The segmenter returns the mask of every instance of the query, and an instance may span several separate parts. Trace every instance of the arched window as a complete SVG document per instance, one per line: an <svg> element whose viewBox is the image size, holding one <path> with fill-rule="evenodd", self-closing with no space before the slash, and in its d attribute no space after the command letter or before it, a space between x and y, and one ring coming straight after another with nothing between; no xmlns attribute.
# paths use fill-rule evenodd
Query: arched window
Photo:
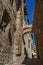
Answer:
<svg viewBox="0 0 43 65"><path fill-rule="evenodd" d="M1 28L4 32L7 25L11 20L9 15L6 9L5 8L2 18L0 25L0 30Z"/></svg>

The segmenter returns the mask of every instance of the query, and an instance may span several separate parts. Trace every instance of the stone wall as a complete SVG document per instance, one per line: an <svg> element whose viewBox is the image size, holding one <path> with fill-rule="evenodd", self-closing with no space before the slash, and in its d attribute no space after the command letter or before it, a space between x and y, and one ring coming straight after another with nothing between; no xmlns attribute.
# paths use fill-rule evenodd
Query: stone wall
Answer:
<svg viewBox="0 0 43 65"><path fill-rule="evenodd" d="M9 53L10 49L10 45L8 39L3 31L0 30L0 64L1 65L1 63L4 64L8 62L9 62L9 55L10 51Z"/></svg>

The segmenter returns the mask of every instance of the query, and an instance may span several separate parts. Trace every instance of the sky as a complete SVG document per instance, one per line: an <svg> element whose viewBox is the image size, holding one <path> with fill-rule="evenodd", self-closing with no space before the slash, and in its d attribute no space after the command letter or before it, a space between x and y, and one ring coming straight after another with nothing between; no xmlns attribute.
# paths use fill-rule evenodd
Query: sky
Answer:
<svg viewBox="0 0 43 65"><path fill-rule="evenodd" d="M27 23L32 24L34 19L34 14L35 8L36 0L26 0L26 4L28 12L28 13L27 17L26 15L27 19L29 19L29 22Z"/></svg>

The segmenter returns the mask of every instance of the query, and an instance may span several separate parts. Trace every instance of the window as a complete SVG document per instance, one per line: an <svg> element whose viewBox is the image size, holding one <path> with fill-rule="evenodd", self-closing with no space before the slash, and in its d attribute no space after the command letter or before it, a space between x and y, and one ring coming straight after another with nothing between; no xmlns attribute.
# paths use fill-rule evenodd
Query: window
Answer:
<svg viewBox="0 0 43 65"><path fill-rule="evenodd" d="M30 49L30 40L28 38L28 46Z"/></svg>
<svg viewBox="0 0 43 65"><path fill-rule="evenodd" d="M20 7L21 5L21 0L17 1L19 0L15 0L17 8L17 12Z"/></svg>
<svg viewBox="0 0 43 65"><path fill-rule="evenodd" d="M5 8L2 18L0 25L0 29L2 29L2 31L5 31L5 29L8 24L11 20L11 19L6 9Z"/></svg>

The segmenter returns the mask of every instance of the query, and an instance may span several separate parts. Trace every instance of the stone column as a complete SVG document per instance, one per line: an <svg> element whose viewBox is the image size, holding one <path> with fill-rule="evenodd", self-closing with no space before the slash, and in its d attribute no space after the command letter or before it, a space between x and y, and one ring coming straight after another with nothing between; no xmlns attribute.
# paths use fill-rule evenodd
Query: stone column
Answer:
<svg viewBox="0 0 43 65"><path fill-rule="evenodd" d="M16 32L14 33L13 44L13 63L15 64L16 63L17 65L19 60L17 59L17 55L21 55L22 45L22 30L23 32L22 24L22 20L21 13L21 9L19 9L17 13L16 22Z"/></svg>

